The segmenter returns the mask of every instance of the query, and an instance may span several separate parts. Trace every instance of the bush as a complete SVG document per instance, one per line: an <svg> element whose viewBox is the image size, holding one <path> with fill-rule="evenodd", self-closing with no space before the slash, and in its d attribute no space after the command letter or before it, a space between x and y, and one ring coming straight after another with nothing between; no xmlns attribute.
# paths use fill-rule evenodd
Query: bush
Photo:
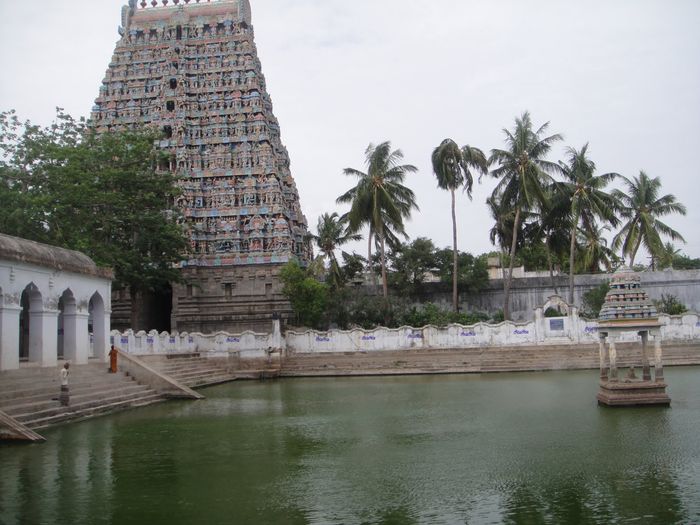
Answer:
<svg viewBox="0 0 700 525"><path fill-rule="evenodd" d="M365 329L372 329L384 324L384 320L387 312L387 305L384 299L378 296L359 296L354 300L346 302L347 306L347 324L359 326Z"/></svg>
<svg viewBox="0 0 700 525"><path fill-rule="evenodd" d="M504 322L505 318L503 310L499 310L495 312L491 318L491 322L494 323L499 323Z"/></svg>
<svg viewBox="0 0 700 525"><path fill-rule="evenodd" d="M565 316L559 311L559 309L553 307L549 307L544 313L545 318L553 318Z"/></svg>
<svg viewBox="0 0 700 525"><path fill-rule="evenodd" d="M468 312L464 313L441 309L440 307L432 303L427 303L419 308L414 306L398 315L395 316L395 322L397 326L403 325L407 326L420 327L430 325L438 327L444 327L450 324L472 325L481 322L489 321L488 315L480 312Z"/></svg>
<svg viewBox="0 0 700 525"><path fill-rule="evenodd" d="M686 306L680 302L678 300L675 296L670 294L668 295L662 294L661 300L653 301L659 313L662 313L670 315L681 315L688 311Z"/></svg>

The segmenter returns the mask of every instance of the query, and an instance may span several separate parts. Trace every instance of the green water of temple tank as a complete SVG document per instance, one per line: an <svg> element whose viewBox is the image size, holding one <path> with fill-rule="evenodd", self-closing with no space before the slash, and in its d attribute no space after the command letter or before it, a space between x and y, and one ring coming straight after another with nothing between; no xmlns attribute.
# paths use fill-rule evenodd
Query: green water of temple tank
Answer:
<svg viewBox="0 0 700 525"><path fill-rule="evenodd" d="M208 399L196 402L173 402L49 430L47 444L0 448L0 523L7 524L325 524L580 523L587 524L642 523L647 524L700 523L700 368L667 369L673 407L611 410L596 406L597 371L451 376L304 379L267 382L238 382L205 390Z"/></svg>

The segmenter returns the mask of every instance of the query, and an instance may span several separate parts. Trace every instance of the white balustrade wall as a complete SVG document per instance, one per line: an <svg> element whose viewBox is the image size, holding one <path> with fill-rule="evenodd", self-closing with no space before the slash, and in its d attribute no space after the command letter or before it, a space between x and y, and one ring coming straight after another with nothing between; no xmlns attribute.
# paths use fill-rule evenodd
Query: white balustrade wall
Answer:
<svg viewBox="0 0 700 525"><path fill-rule="evenodd" d="M496 346L590 344L598 342L597 322L578 318L575 308L568 317L547 318L537 315L534 322L522 323L505 322L498 324L479 323L471 326L452 325L442 328L431 326L420 328L403 327L395 329L379 328L371 330L355 329L347 331L333 330L326 332L311 330L302 332L288 331L283 338L275 325L272 334L248 332L237 334L219 332L214 334L188 333L127 332L123 333L115 331L111 333L113 344L125 351L138 355L185 353L198 352L211 357L221 357L235 353L243 359L257 359L266 357L269 349L286 349L286 353L313 353L374 352L402 350L463 348ZM700 341L700 317L693 312L680 316L660 315L662 339L666 341ZM637 333L631 332L623 336L622 341L638 341Z"/></svg>
<svg viewBox="0 0 700 525"><path fill-rule="evenodd" d="M223 332L218 332L213 334L165 332L159 333L155 331L148 332L142 331L135 333L131 330L122 333L115 331L110 332L112 343L123 351L136 355L151 355L200 352L210 357L225 357L236 352L242 359L253 359L266 357L268 348L279 348L278 344L273 346L275 335L250 332L245 332L241 334L231 334Z"/></svg>

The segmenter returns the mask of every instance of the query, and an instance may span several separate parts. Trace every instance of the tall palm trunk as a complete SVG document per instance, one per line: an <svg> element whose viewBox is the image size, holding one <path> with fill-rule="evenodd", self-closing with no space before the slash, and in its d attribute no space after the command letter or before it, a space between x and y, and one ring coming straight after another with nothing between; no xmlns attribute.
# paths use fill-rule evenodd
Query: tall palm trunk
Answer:
<svg viewBox="0 0 700 525"><path fill-rule="evenodd" d="M383 295L386 301L388 297L388 285L386 268L385 245L384 233L382 229L380 232L380 251L382 279Z"/></svg>
<svg viewBox="0 0 700 525"><path fill-rule="evenodd" d="M550 277L552 287L554 291L555 295L559 295L558 287L555 280L554 275L553 262L552 257L551 250L549 246L549 237L547 237L545 247L547 258L548 266Z"/></svg>
<svg viewBox="0 0 700 525"><path fill-rule="evenodd" d="M451 187L452 223L453 221L453 307L455 312L458 312L459 308L458 301L458 261L457 238L456 210L455 201L455 191Z"/></svg>
<svg viewBox="0 0 700 525"><path fill-rule="evenodd" d="M376 275L373 268L372 261L372 248L373 232L370 226L368 237L368 270L370 274L372 281L371 281L376 294L378 284L376 279Z"/></svg>
<svg viewBox="0 0 700 525"><path fill-rule="evenodd" d="M521 212L520 206L518 206L516 212L513 231L510 255L509 270L506 283L504 297L504 320L510 320L510 293L512 285L513 272L515 261L515 255Z"/></svg>
<svg viewBox="0 0 700 525"><path fill-rule="evenodd" d="M641 245L642 240L641 231L639 237L639 238L634 249L634 250L631 255L630 266L630 268L633 268L636 255Z"/></svg>
<svg viewBox="0 0 700 525"><path fill-rule="evenodd" d="M575 217L574 224L572 228L570 242L569 267L569 303L572 304L574 303L574 266L575 250L576 232L578 221L578 217Z"/></svg>

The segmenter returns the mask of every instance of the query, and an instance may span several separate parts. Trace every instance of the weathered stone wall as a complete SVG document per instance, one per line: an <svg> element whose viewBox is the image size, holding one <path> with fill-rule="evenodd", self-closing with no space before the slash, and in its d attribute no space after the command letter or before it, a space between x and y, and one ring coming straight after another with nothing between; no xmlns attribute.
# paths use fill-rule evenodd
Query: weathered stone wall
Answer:
<svg viewBox="0 0 700 525"><path fill-rule="evenodd" d="M282 292L283 285L279 279L279 274L282 267L278 265L250 265L213 268L187 268L182 271L185 283L173 286L172 330L192 332L211 333L219 331L268 331L274 317L279 317L285 320L291 315L291 305Z"/></svg>
<svg viewBox="0 0 700 525"><path fill-rule="evenodd" d="M652 300L660 300L662 294L673 295L690 310L700 311L700 270L666 271L641 273L642 285ZM511 310L514 321L533 320L535 308L545 303L549 297L556 293L551 278L524 278L513 280ZM503 308L503 280L491 281L486 289L476 294L460 294L461 311L478 311L492 314ZM420 296L420 302L431 302L450 310L452 302L451 286L443 283L429 283L424 285L426 292ZM581 306L586 292L609 280L610 276L605 273L595 275L575 275L575 305ZM554 277L560 295L568 300L568 276Z"/></svg>

